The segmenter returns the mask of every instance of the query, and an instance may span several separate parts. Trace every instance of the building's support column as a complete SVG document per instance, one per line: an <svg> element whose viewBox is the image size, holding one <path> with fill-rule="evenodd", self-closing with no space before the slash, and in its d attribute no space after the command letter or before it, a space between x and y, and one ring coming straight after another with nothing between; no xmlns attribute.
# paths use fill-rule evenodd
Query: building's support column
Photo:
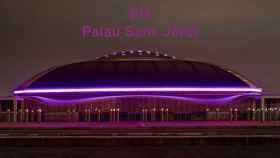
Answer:
<svg viewBox="0 0 280 158"><path fill-rule="evenodd" d="M272 121L272 114L273 110L270 106L270 108L268 108L268 120L271 121Z"/></svg>
<svg viewBox="0 0 280 158"><path fill-rule="evenodd" d="M142 108L142 121L145 121L145 108Z"/></svg>
<svg viewBox="0 0 280 158"><path fill-rule="evenodd" d="M7 117L6 121L9 122L11 121L11 110L9 109L7 109Z"/></svg>
<svg viewBox="0 0 280 158"><path fill-rule="evenodd" d="M91 108L88 108L88 122L90 122L92 120L91 115Z"/></svg>
<svg viewBox="0 0 280 158"><path fill-rule="evenodd" d="M75 116L75 122L80 122L80 119L82 116L81 117L82 113L82 111L78 105L76 110L75 108L75 114L74 112ZM80 113L81 113L81 114L80 114Z"/></svg>
<svg viewBox="0 0 280 158"><path fill-rule="evenodd" d="M206 108L205 111L205 116L204 120L207 121L209 120L209 113L210 109L208 108Z"/></svg>
<svg viewBox="0 0 280 158"><path fill-rule="evenodd" d="M15 97L17 96L13 97L13 122L17 122L17 97Z"/></svg>
<svg viewBox="0 0 280 158"><path fill-rule="evenodd" d="M114 107L112 110L112 122L115 122L116 114L116 109Z"/></svg>
<svg viewBox="0 0 280 158"><path fill-rule="evenodd" d="M111 107L109 110L109 116L110 122L113 122L113 109Z"/></svg>
<svg viewBox="0 0 280 158"><path fill-rule="evenodd" d="M23 122L23 113L22 109L19 109L19 117L18 122Z"/></svg>
<svg viewBox="0 0 280 158"><path fill-rule="evenodd" d="M252 117L251 116L252 109L249 107L247 109L247 115L246 113L247 117L247 121L250 121Z"/></svg>
<svg viewBox="0 0 280 158"><path fill-rule="evenodd" d="M275 115L274 120L277 121L278 121L279 117L279 108L275 108Z"/></svg>
<svg viewBox="0 0 280 158"><path fill-rule="evenodd" d="M252 108L255 109L256 107L256 98L253 98L252 104Z"/></svg>
<svg viewBox="0 0 280 158"><path fill-rule="evenodd" d="M97 120L99 123L101 120L101 109L98 109L98 113Z"/></svg>
<svg viewBox="0 0 280 158"><path fill-rule="evenodd" d="M71 114L71 109L70 108L67 108L67 122L71 122L71 115L73 115ZM38 114L39 114L39 111L38 111ZM38 110L39 110L39 109Z"/></svg>
<svg viewBox="0 0 280 158"><path fill-rule="evenodd" d="M21 122L24 122L24 111L25 107L24 98L21 103L21 112L20 110L21 114L20 112L20 118Z"/></svg>
<svg viewBox="0 0 280 158"><path fill-rule="evenodd" d="M118 107L116 110L116 122L119 122L119 117L120 109Z"/></svg>
<svg viewBox="0 0 280 158"><path fill-rule="evenodd" d="M252 121L255 121L256 119L256 111L254 107L252 110Z"/></svg>
<svg viewBox="0 0 280 158"><path fill-rule="evenodd" d="M31 109L30 112L30 122L34 122L35 120L35 113L33 109Z"/></svg>
<svg viewBox="0 0 280 158"><path fill-rule="evenodd" d="M86 107L84 110L83 118L84 120L82 121L87 122L88 120L88 109Z"/></svg>
<svg viewBox="0 0 280 158"><path fill-rule="evenodd" d="M252 107L252 120L255 121L256 119L256 98L253 98Z"/></svg>
<svg viewBox="0 0 280 158"><path fill-rule="evenodd" d="M261 97L261 121L264 122L265 120L265 98L263 97Z"/></svg>
<svg viewBox="0 0 280 158"><path fill-rule="evenodd" d="M148 121L148 109L144 109L144 120L145 122Z"/></svg>
<svg viewBox="0 0 280 158"><path fill-rule="evenodd" d="M71 116L72 114L72 122L76 122L76 112L74 107L72 110ZM46 118L46 120L47 120L47 119Z"/></svg>
<svg viewBox="0 0 280 158"><path fill-rule="evenodd" d="M93 117L94 119L93 120L97 122L98 118L98 110L96 106L95 109L93 111Z"/></svg>
<svg viewBox="0 0 280 158"><path fill-rule="evenodd" d="M29 109L27 107L25 110L25 122L29 122Z"/></svg>

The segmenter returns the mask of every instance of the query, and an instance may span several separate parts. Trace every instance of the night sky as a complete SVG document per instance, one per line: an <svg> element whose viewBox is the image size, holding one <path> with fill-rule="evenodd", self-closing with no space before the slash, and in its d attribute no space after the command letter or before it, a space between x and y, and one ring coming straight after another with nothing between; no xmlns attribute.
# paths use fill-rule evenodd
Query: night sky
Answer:
<svg viewBox="0 0 280 158"><path fill-rule="evenodd" d="M11 95L12 90L25 80L29 79L33 75L52 66L60 65L87 60L91 60L98 56L118 50L137 49L156 50L181 59L188 59L208 62L227 67L241 73L268 92L280 92L280 75L279 71L280 65L280 1L274 0L265 1L261 0L171 0L79 0L20 0L16 1L10 0L0 0L0 33L0 51L0 96ZM198 39L182 38L152 38L130 39L124 37L115 39L87 38L82 38L80 29L85 24L96 26L123 26L127 25L144 26L151 26L159 28L165 28L169 25L180 25L184 26L193 25L198 26L200 31ZM152 12L152 19L133 21L128 19L128 8L135 7L150 8Z"/></svg>

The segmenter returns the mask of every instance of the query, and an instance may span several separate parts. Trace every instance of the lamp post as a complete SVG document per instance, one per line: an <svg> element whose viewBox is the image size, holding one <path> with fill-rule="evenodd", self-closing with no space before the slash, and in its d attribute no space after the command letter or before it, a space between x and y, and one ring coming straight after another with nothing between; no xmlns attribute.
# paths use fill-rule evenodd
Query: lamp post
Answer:
<svg viewBox="0 0 280 158"><path fill-rule="evenodd" d="M29 122L29 109L27 107L25 110L25 122Z"/></svg>
<svg viewBox="0 0 280 158"><path fill-rule="evenodd" d="M236 108L234 108L234 120L237 121L238 119L238 109Z"/></svg>
<svg viewBox="0 0 280 158"><path fill-rule="evenodd" d="M115 122L116 114L116 109L114 107L112 110L113 117L112 115L112 121Z"/></svg>
<svg viewBox="0 0 280 158"><path fill-rule="evenodd" d="M234 119L233 109L231 107L230 109L230 121L233 121Z"/></svg>
<svg viewBox="0 0 280 158"><path fill-rule="evenodd" d="M169 109L167 107L165 110L165 121L169 121Z"/></svg>
<svg viewBox="0 0 280 158"><path fill-rule="evenodd" d="M156 108L153 108L151 111L151 121L155 121Z"/></svg>
<svg viewBox="0 0 280 158"><path fill-rule="evenodd" d="M160 113L161 121L164 121L164 108L162 108L160 109L161 115Z"/></svg>
<svg viewBox="0 0 280 158"><path fill-rule="evenodd" d="M247 110L247 114L245 115L247 115L247 119L248 121L251 120L251 109L250 106Z"/></svg>
<svg viewBox="0 0 280 158"><path fill-rule="evenodd" d="M256 111L254 107L252 110L252 120L255 121L256 119Z"/></svg>
<svg viewBox="0 0 280 158"><path fill-rule="evenodd" d="M119 122L119 117L120 109L118 107L116 110L116 122Z"/></svg>
<svg viewBox="0 0 280 158"><path fill-rule="evenodd" d="M216 108L216 120L220 120L220 109L218 108Z"/></svg>
<svg viewBox="0 0 280 158"><path fill-rule="evenodd" d="M40 108L38 109L37 110L37 122L40 123L42 122L42 109Z"/></svg>
<svg viewBox="0 0 280 158"><path fill-rule="evenodd" d="M10 113L11 113L10 109L7 109L7 122L10 122L11 121L11 117Z"/></svg>

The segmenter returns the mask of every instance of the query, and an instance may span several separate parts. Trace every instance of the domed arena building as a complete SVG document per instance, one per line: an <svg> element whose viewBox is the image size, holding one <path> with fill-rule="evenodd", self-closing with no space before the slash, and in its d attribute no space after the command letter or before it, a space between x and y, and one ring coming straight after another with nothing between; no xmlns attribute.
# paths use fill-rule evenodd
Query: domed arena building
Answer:
<svg viewBox="0 0 280 158"><path fill-rule="evenodd" d="M262 90L244 77L231 70L226 69L212 64L195 61L180 60L157 52L149 51L136 51L133 50L116 52L99 57L95 60L54 67L44 71L34 76L29 80L20 85L14 92L15 96L23 102L16 107L18 112L16 117L17 121L68 122L86 122L110 121L114 122L131 121L164 121L213 120L257 120L261 118L261 112L256 110L260 107L260 98Z"/></svg>

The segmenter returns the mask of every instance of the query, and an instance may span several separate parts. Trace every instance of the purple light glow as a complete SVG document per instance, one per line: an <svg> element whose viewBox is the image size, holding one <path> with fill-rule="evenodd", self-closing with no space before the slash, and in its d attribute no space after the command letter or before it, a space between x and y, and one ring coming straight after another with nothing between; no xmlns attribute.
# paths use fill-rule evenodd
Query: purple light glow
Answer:
<svg viewBox="0 0 280 158"><path fill-rule="evenodd" d="M178 87L158 88L142 88L138 87L136 88L76 88L56 89L32 89L18 90L14 91L14 94L20 94L39 93L73 93L92 92L258 92L258 93L262 92L262 89L258 88L242 88L238 87L234 88L226 88L228 87L220 88L209 88L189 87Z"/></svg>
<svg viewBox="0 0 280 158"><path fill-rule="evenodd" d="M119 95L117 96L113 96L97 97L78 99L63 100L61 99L55 99L44 97L36 96L26 97L24 98L33 100L34 99L38 101L38 100L42 103L48 103L48 105L73 105L77 104L88 103L99 100L113 99L117 98L121 98L140 97L161 98L166 99L172 99L184 101L189 101L201 104L214 105L225 105L229 102L244 96L245 95L236 95L212 99L208 99L191 97L183 97L173 96L155 95Z"/></svg>

